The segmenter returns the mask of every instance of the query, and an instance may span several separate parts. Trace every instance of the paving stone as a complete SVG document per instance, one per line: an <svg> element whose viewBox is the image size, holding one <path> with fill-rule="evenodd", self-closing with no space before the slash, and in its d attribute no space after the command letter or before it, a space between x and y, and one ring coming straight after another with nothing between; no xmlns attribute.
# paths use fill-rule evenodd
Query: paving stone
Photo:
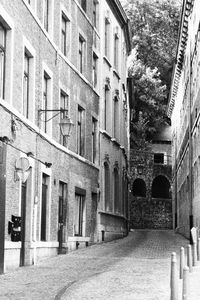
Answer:
<svg viewBox="0 0 200 300"><path fill-rule="evenodd" d="M41 261L35 266L18 268L20 269L0 276L0 299L19 300L17 299L37 300L56 299L54 300L85 299L106 299L157 300L169 300L170 290L170 261L171 253L175 251L179 254L181 245L186 247L189 241L183 237L169 230L136 230L128 234L130 235L126 238L106 243L95 245L63 255ZM200 269L196 268L195 272L200 275Z"/></svg>

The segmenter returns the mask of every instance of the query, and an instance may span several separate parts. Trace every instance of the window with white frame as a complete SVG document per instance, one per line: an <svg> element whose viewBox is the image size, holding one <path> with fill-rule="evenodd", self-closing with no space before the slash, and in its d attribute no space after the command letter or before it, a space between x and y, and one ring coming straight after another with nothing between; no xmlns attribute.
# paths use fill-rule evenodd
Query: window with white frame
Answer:
<svg viewBox="0 0 200 300"><path fill-rule="evenodd" d="M78 189L78 191L76 187L75 198L75 202L74 221L74 235L77 236L84 236L85 234L85 227L86 209L85 196L86 194L84 190L80 189ZM80 190L80 193L79 191Z"/></svg>
<svg viewBox="0 0 200 300"><path fill-rule="evenodd" d="M93 24L96 29L98 26L98 0L93 0Z"/></svg>
<svg viewBox="0 0 200 300"><path fill-rule="evenodd" d="M49 29L49 0L43 0L43 6L44 4L43 11L43 22L44 28L48 33Z"/></svg>
<svg viewBox="0 0 200 300"><path fill-rule="evenodd" d="M119 39L118 28L116 28L116 32L114 34L114 67L118 72L119 64Z"/></svg>
<svg viewBox="0 0 200 300"><path fill-rule="evenodd" d="M47 132L47 111L46 111L48 107L48 84L49 78L47 74L47 73L44 72L43 81L43 107L44 113L43 111L44 119L44 131Z"/></svg>
<svg viewBox="0 0 200 300"><path fill-rule="evenodd" d="M61 123L63 119L67 116L68 116L69 102L69 96L62 90L60 90L60 109L65 111L61 112L60 117L60 121ZM61 144L65 146L66 143L65 136L64 136L61 134L60 136Z"/></svg>
<svg viewBox="0 0 200 300"><path fill-rule="evenodd" d="M81 5L82 9L86 12L87 6L87 0L81 0Z"/></svg>
<svg viewBox="0 0 200 300"><path fill-rule="evenodd" d="M0 97L3 98L4 98L4 94L5 78L5 66L6 48L6 30L0 22Z"/></svg>
<svg viewBox="0 0 200 300"><path fill-rule="evenodd" d="M43 77L43 88L42 109L43 111L41 116L42 124L42 128L46 134L48 132L49 124L48 126L51 117L51 113L46 110L49 110L51 107L51 78L47 72L45 71L44 70Z"/></svg>
<svg viewBox="0 0 200 300"><path fill-rule="evenodd" d="M82 156L84 155L85 139L85 122L84 118L85 113L83 108L79 106L78 107L77 125L77 153Z"/></svg>
<svg viewBox="0 0 200 300"><path fill-rule="evenodd" d="M62 53L66 56L67 54L67 44L68 32L69 20L63 12L62 12L61 29L61 49Z"/></svg>
<svg viewBox="0 0 200 300"><path fill-rule="evenodd" d="M113 116L113 120L114 118L113 123L114 123L113 126L114 131L113 133L115 138L118 138L119 132L119 90L115 90L115 93L113 101L114 102L114 106L113 111L114 111Z"/></svg>
<svg viewBox="0 0 200 300"><path fill-rule="evenodd" d="M97 86L97 82L98 66L98 58L96 54L95 53L94 51L93 53L93 87L96 88Z"/></svg>
<svg viewBox="0 0 200 300"><path fill-rule="evenodd" d="M94 164L96 160L97 150L97 120L94 118L92 118L92 161Z"/></svg>
<svg viewBox="0 0 200 300"><path fill-rule="evenodd" d="M23 114L27 119L29 116L29 99L30 81L30 57L25 50L24 55L24 68L23 85Z"/></svg>
<svg viewBox="0 0 200 300"><path fill-rule="evenodd" d="M79 36L79 43L78 58L78 68L81 74L82 73L84 72L85 56L85 42L84 38L80 35Z"/></svg>
<svg viewBox="0 0 200 300"><path fill-rule="evenodd" d="M109 129L109 123L110 117L111 117L109 113L110 113L110 89L109 84L105 84L104 91L104 128L107 132Z"/></svg>
<svg viewBox="0 0 200 300"><path fill-rule="evenodd" d="M107 58L109 58L110 52L110 21L108 17L105 17L105 29L104 36L105 34L104 40L104 44L105 48L104 49L104 53Z"/></svg>

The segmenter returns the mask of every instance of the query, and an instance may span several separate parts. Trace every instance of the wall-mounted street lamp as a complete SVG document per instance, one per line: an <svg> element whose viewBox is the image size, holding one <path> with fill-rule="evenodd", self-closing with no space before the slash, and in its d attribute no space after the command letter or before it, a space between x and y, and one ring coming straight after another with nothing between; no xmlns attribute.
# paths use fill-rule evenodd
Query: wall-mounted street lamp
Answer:
<svg viewBox="0 0 200 300"><path fill-rule="evenodd" d="M65 114L69 111L68 110L62 109L54 109L52 110L48 109L44 109L46 110L41 109L40 111L39 109L39 114L49 112L59 112L52 117L47 120L45 120L45 124L46 123L55 117L59 114L63 114L64 116L61 120L59 124L60 126L61 134L65 137L69 137L71 133L72 127L74 125L71 119Z"/></svg>

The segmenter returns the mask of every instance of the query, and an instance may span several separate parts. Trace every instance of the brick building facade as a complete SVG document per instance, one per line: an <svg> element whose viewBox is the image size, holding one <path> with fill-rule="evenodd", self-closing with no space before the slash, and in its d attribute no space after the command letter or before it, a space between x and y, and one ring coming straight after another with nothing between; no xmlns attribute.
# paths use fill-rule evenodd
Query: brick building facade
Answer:
<svg viewBox="0 0 200 300"><path fill-rule="evenodd" d="M189 238L190 234L190 229L194 226L199 226L200 222L199 178L199 156L200 152L199 147L199 129L200 87L199 83L200 65L200 4L198 0L193 1L185 0L183 3L180 30L175 64L171 90L171 94L168 109L168 115L171 117L173 130L172 137L173 142L172 147L173 158L172 162L173 170L173 201L174 225L175 229Z"/></svg>
<svg viewBox="0 0 200 300"><path fill-rule="evenodd" d="M110 139L107 144L114 144L107 148L103 145L101 134L101 104L104 100L105 80L103 67L105 40L104 30L105 14L115 12L113 19L120 24L120 41L115 42L115 59L111 57L116 63L121 53L117 47L123 43L124 67L129 45L128 24L119 1L92 1L92 6L87 1L29 0L6 1L0 0L0 113L1 117L0 134L0 212L1 216L0 257L1 272L20 265L34 264L43 257L54 255L102 240L101 231L102 230L98 210L102 210L100 197L104 194L104 186L101 181L103 168L101 159L103 151L116 163L116 168L120 170L120 182L122 190L122 169L126 175L126 156L128 152L127 131L123 124L124 106L128 115L128 98L124 99L126 92L126 69L119 73L122 79L117 78L118 84L111 83L112 92L118 88L117 94L119 106L116 122L120 122L121 136L125 136L125 141L119 145ZM68 116L73 123L70 136L63 136L60 125ZM110 35L114 40L118 38L110 30Z"/></svg>

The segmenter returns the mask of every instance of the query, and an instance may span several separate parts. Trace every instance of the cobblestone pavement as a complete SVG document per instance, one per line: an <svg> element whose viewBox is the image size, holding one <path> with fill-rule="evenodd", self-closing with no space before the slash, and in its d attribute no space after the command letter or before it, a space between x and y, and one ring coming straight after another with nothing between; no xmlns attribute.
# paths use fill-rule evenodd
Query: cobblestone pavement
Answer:
<svg viewBox="0 0 200 300"><path fill-rule="evenodd" d="M129 233L129 237L107 243L95 245L63 255L41 261L36 266L26 267L22 267L17 270L0 276L0 299L16 300L21 299L48 300L52 299L57 300L69 300L74 299L78 300L95 299L148 300L168 300L170 293L170 256L173 251L179 252L180 247L188 245L188 240L172 231L146 230L136 230Z"/></svg>

